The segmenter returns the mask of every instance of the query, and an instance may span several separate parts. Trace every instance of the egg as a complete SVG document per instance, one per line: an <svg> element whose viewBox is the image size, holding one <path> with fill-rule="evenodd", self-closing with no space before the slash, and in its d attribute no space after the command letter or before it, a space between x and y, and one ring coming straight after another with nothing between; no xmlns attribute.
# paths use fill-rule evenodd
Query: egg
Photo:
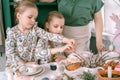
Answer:
<svg viewBox="0 0 120 80"><path fill-rule="evenodd" d="M36 72L36 69L32 67L27 67L27 69L26 69L28 73L32 73Z"/></svg>
<svg viewBox="0 0 120 80"><path fill-rule="evenodd" d="M26 71L26 66L20 66L19 71L20 72Z"/></svg>

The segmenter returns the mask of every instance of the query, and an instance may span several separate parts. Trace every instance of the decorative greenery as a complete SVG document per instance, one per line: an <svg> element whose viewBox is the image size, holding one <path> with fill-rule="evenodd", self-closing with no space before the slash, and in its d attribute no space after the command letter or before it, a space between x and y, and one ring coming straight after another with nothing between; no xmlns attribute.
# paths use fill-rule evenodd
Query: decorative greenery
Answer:
<svg viewBox="0 0 120 80"><path fill-rule="evenodd" d="M83 80L95 80L96 78L96 76L92 74L92 73L88 71L89 72L83 72L83 74L81 76Z"/></svg>
<svg viewBox="0 0 120 80"><path fill-rule="evenodd" d="M77 57L79 58L82 63L81 62L81 66L91 68L95 68L99 66L103 66L107 60L116 59L120 59L120 55L119 57L109 57L108 53L109 55L109 52L107 52L103 54L102 53L94 54L93 53L89 54L89 56L88 57L84 57L80 55L76 56Z"/></svg>

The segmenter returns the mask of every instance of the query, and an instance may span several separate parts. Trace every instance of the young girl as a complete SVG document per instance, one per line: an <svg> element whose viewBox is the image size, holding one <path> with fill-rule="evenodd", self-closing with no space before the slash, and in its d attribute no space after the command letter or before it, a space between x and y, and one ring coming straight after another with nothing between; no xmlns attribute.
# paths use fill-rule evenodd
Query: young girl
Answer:
<svg viewBox="0 0 120 80"><path fill-rule="evenodd" d="M12 28L7 30L7 37L5 45L6 45L5 49L6 49L7 62L6 63L7 69L14 73L15 77L15 80L31 80L31 78L26 76L25 77L20 75L19 72L20 65L21 66L27 64L35 64L35 59L36 61L35 55L45 57L51 54L49 53L53 51L49 49L44 50L39 53L39 51L36 47L38 39L42 41L46 40L55 41L61 43L67 43L67 45L62 48L59 49L61 50L57 50L60 52L73 50L74 52L74 47L75 41L73 39L69 39L64 37L57 34L55 34L49 33L38 27L36 22L35 21L36 17L37 19L38 11L36 5L31 2L27 1L21 1L17 3L16 2L15 9L15 13L17 21L17 25ZM46 46L43 44L41 44L41 46Z"/></svg>
<svg viewBox="0 0 120 80"><path fill-rule="evenodd" d="M48 13L45 23L45 29L49 32L57 34L62 34L63 29L65 20L64 19L63 15L60 13L56 11L52 11ZM38 41L37 49L38 47L38 49L41 48L41 50L38 51L42 51L42 49L48 49L51 48L51 54L53 55L49 56L48 55L47 62L54 61L59 61L63 59L65 59L65 54L60 52L64 52L63 51L59 49L62 49L66 46L68 45L62 46L64 45L60 43L56 43L49 40L40 41L42 40ZM43 47L44 46L41 47L41 44L47 45ZM42 64L43 62L44 64L44 62L40 60ZM38 58L41 59L43 58Z"/></svg>
<svg viewBox="0 0 120 80"><path fill-rule="evenodd" d="M112 14L110 17L116 24L116 28L115 35L113 39L113 46L115 47L115 51L120 54L120 19L116 14Z"/></svg>

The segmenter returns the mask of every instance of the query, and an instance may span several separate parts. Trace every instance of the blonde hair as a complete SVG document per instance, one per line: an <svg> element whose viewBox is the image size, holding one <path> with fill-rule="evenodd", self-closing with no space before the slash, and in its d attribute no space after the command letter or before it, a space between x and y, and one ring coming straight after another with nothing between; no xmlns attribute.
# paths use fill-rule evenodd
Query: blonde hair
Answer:
<svg viewBox="0 0 120 80"><path fill-rule="evenodd" d="M33 3L27 0L22 0L24 1L19 1L14 5L15 11L15 18L17 13L23 14L22 13L28 8L33 8L37 9L37 6ZM16 22L18 22L18 20L16 18Z"/></svg>
<svg viewBox="0 0 120 80"><path fill-rule="evenodd" d="M52 11L50 12L49 12L46 18L44 26L45 26L45 30L50 31L46 28L45 24L47 23L51 23L50 22L52 19L54 17L62 19L64 19L64 17L60 12L56 11Z"/></svg>
<svg viewBox="0 0 120 80"><path fill-rule="evenodd" d="M62 19L63 18L64 20L64 17L60 12L56 11L52 11L50 12L49 12L46 18L45 22L49 22L48 23L53 19L51 18L56 17Z"/></svg>

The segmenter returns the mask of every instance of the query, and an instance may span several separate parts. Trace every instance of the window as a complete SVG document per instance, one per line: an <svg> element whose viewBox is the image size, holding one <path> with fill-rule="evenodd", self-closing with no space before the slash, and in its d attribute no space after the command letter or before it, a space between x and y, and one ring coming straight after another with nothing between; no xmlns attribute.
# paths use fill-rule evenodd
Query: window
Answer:
<svg viewBox="0 0 120 80"><path fill-rule="evenodd" d="M111 34L114 34L116 29L116 27L115 29L116 25L110 18L110 17L112 14L113 13L118 15L119 17L120 13L120 0L104 0L104 31Z"/></svg>
<svg viewBox="0 0 120 80"><path fill-rule="evenodd" d="M111 42L113 38L115 33L116 27L115 29L116 25L115 22L110 19L110 17L112 14L113 13L119 16L120 16L120 0L103 0L104 4L103 8L102 9L103 25L104 23L103 30L104 28L103 35L103 39L110 40ZM94 28L95 28L93 23L90 25L94 26L92 28L92 32L94 32Z"/></svg>

